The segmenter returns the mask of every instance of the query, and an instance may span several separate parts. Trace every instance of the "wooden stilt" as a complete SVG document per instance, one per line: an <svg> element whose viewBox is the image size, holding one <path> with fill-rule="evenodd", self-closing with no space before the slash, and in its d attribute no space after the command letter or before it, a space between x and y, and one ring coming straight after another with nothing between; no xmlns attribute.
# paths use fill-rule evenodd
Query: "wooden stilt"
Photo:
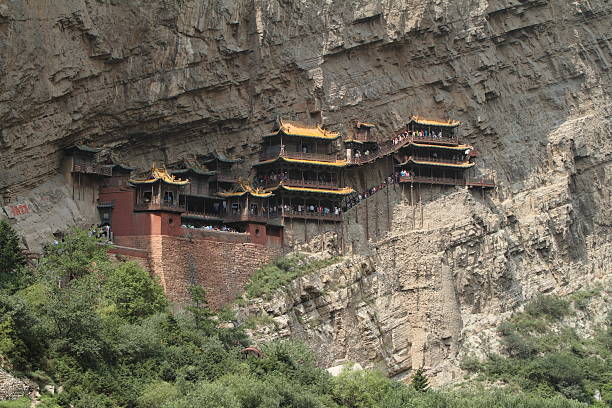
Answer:
<svg viewBox="0 0 612 408"><path fill-rule="evenodd" d="M366 242L370 241L369 240L369 218L368 203L369 195L368 197L364 199L365 203L365 211L366 229Z"/></svg>

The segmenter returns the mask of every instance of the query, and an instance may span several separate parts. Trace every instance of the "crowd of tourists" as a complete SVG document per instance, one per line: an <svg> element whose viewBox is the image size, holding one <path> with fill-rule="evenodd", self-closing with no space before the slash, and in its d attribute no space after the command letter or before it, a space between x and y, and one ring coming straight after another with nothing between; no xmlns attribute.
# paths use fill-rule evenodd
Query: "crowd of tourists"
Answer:
<svg viewBox="0 0 612 408"><path fill-rule="evenodd" d="M347 211L358 204L362 201L372 196L390 185L399 182L397 175L387 177L383 182L378 185L372 187L361 193L354 192L346 198L345 203L345 211Z"/></svg>
<svg viewBox="0 0 612 408"><path fill-rule="evenodd" d="M195 226L191 224L184 224L180 226L183 228L192 229L209 230L213 231L234 232L239 232L236 230L226 225L223 225L219 226L213 225Z"/></svg>

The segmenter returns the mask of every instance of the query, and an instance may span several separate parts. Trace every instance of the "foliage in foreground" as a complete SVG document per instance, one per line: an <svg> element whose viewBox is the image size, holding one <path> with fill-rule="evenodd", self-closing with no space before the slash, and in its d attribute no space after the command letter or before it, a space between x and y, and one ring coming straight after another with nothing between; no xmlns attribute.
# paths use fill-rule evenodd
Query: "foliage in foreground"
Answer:
<svg viewBox="0 0 612 408"><path fill-rule="evenodd" d="M517 407L572 408L584 405L558 397L546 399L537 396L503 391L423 392L391 380L376 371L345 372L334 378L316 366L311 352L301 345L289 342L275 342L262 347L265 358L243 357L240 352L247 338L239 328L228 328L207 306L203 291L195 287L192 291L193 303L183 313L172 313L157 283L135 263L112 264L106 255L105 248L82 231L74 231L63 243L52 247L36 269L30 271L30 276L4 288L0 297L0 342L3 361L10 361L11 368L41 383L62 384L66 391L57 396L45 395L41 407L70 406L77 408L125 407L154 408L228 407L235 408L260 407L333 408L468 407ZM26 400L0 403L0 407L18 407ZM24 267L17 263L13 269Z"/></svg>
<svg viewBox="0 0 612 408"><path fill-rule="evenodd" d="M463 361L464 368L473 372L480 373L480 378L488 381L500 380L522 390L544 397L558 396L606 407L612 406L612 332L610 316L605 327L597 329L593 337L587 338L580 336L574 328L562 323L563 318L574 315L577 310L585 311L589 298L599 295L599 290L577 292L568 300L554 296L541 296L527 305L523 312L515 313L509 321L503 323L499 328L504 348L504 355L492 355L483 363L470 358ZM598 401L593 397L599 394L603 400Z"/></svg>
<svg viewBox="0 0 612 408"><path fill-rule="evenodd" d="M341 258L335 257L319 260L313 260L308 258L303 255L298 254L280 257L256 271L250 280L246 287L246 293L249 298L263 297L267 298L276 290L286 285L293 280L297 278L308 274L325 267L339 262Z"/></svg>

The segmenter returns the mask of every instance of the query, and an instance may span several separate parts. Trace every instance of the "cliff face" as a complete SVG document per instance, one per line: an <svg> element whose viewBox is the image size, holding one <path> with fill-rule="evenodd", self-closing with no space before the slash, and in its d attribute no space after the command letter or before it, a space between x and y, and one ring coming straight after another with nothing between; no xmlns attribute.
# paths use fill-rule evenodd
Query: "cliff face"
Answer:
<svg viewBox="0 0 612 408"><path fill-rule="evenodd" d="M543 291L565 291L610 272L611 248L610 223L610 5L604 0L383 0L338 1L328 0L191 0L169 1L60 0L48 2L20 0L0 3L0 146L2 154L0 193L5 203L30 202L31 214L41 221L34 226L27 216L17 220L17 227L38 235L46 228L59 228L83 218L81 207L53 198L66 189L58 175L63 148L77 142L96 144L117 161L146 168L151 161L171 162L215 149L245 158L245 167L257 157L257 143L276 115L322 119L331 129L345 131L356 118L377 123L381 139L401 127L410 113L463 120L462 138L480 148L479 166L495 174L498 189L484 198L463 191L431 197L423 210L423 224L411 218L418 213L404 203L395 207L392 232L378 244L367 273L353 282L361 291L348 289L329 320L331 333L323 339L333 345L335 360L347 357L366 362L383 362L394 374L419 364L441 367L456 356L467 335L494 326L498 314L509 311L534 294ZM333 324L336 315L353 316L340 327Z"/></svg>

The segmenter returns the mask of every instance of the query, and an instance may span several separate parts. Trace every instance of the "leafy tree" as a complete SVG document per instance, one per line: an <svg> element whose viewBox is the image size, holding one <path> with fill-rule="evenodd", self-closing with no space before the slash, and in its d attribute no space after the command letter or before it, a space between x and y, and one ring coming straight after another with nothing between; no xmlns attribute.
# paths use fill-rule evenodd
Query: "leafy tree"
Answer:
<svg viewBox="0 0 612 408"><path fill-rule="evenodd" d="M51 280L59 281L61 285L70 280L82 277L90 273L101 271L108 267L109 262L107 254L107 245L100 239L92 236L86 231L79 229L74 229L64 237L64 240L56 245L49 246L47 254L42 260L40 264L40 270L48 275Z"/></svg>
<svg viewBox="0 0 612 408"><path fill-rule="evenodd" d="M355 371L345 370L339 376L335 378L333 390L334 400L343 407L362 408L378 408L387 394L393 390L391 381L380 373L373 371L365 370Z"/></svg>
<svg viewBox="0 0 612 408"><path fill-rule="evenodd" d="M26 260L21 250L19 243L19 238L17 234L10 224L4 220L0 220L0 290L7 289L13 291L23 286L27 277L27 272L25 269Z"/></svg>
<svg viewBox="0 0 612 408"><path fill-rule="evenodd" d="M128 262L120 265L110 272L104 283L104 296L115 305L117 314L121 317L131 322L147 317L165 310L168 304L167 300L164 295L162 287L154 280L150 276L140 265L135 262Z"/></svg>
<svg viewBox="0 0 612 408"><path fill-rule="evenodd" d="M428 380L424 373L426 372L421 368L420 368L418 369L417 369L413 377L412 376L411 384L414 388L417 391L421 392L425 392L429 389L429 385Z"/></svg>

